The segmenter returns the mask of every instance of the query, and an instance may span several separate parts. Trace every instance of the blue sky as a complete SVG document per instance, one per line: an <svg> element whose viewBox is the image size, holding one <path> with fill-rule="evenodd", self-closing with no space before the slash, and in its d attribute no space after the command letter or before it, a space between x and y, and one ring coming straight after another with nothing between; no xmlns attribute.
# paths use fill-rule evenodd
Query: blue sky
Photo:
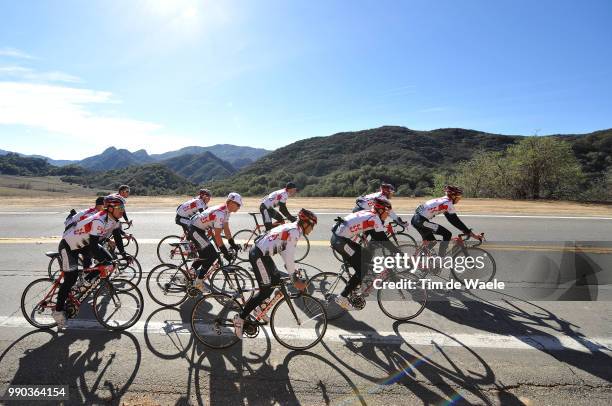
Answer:
<svg viewBox="0 0 612 406"><path fill-rule="evenodd" d="M449 127L460 127L505 134L579 133L612 127L612 1L317 1L220 1L172 0L90 1L6 1L0 3L0 148L62 159L78 159L101 152L108 145L158 153L190 145L232 144L276 148L302 138L389 125L399 125L421 130Z"/></svg>

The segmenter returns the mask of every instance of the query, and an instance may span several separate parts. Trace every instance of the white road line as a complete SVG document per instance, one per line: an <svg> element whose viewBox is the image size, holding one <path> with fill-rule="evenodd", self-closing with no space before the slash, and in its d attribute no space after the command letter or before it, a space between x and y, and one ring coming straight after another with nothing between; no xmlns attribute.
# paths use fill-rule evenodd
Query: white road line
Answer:
<svg viewBox="0 0 612 406"><path fill-rule="evenodd" d="M464 333L449 335L431 332L401 332L399 336L394 332L358 331L349 331L341 329L328 327L324 338L325 342L347 343L352 342L397 345L404 343L411 345L427 346L435 344L444 347L458 347L503 349L564 351L569 350L587 353L595 351L612 351L612 338L604 337L576 337L553 335L512 336L494 334ZM127 331L137 334L159 335L182 334L190 334L191 325L178 320L170 320L163 322L148 322L140 321ZM7 317L0 317L0 328L33 328L23 317ZM69 320L69 329L86 330L105 330L96 320L78 320ZM284 327L276 330L278 334L284 338L295 337L295 329ZM260 332L258 339L265 339L267 335ZM265 327L268 336L272 337L269 327Z"/></svg>
<svg viewBox="0 0 612 406"><path fill-rule="evenodd" d="M582 220L612 220L612 217L571 216L554 216L532 215L517 215L495 214L461 214L461 217L502 218L512 218L535 219L559 219ZM65 212L39 212L23 211L21 212L0 212L0 215L22 215L26 214L31 215L65 214ZM139 215L162 214L176 215L176 211L129 211L129 215ZM348 212L316 212L317 215L346 215L350 213ZM232 216L247 216L249 213L233 213ZM411 216L415 213L397 213L401 216Z"/></svg>

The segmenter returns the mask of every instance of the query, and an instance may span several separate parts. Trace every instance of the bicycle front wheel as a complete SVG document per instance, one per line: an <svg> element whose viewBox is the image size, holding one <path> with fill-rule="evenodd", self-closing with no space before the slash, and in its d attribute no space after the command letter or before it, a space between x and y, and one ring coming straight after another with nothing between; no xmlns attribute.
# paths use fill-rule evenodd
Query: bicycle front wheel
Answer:
<svg viewBox="0 0 612 406"><path fill-rule="evenodd" d="M296 350L305 350L311 348L322 340L326 331L328 321L324 307L318 300L307 294L303 294L296 296L287 296L280 300L272 311L270 319L270 327L273 335L279 343L289 349Z"/></svg>
<svg viewBox="0 0 612 406"><path fill-rule="evenodd" d="M425 308L427 301L427 290L421 287L420 280L410 272L392 273L384 282L389 282L395 285L384 285L379 289L377 289L377 297L378 305L385 315L395 320L404 321L412 319L418 316ZM413 283L409 284L410 280Z"/></svg>
<svg viewBox="0 0 612 406"><path fill-rule="evenodd" d="M334 299L336 295L340 295L346 286L347 280L342 276L333 272L322 272L313 276L307 283L307 292L322 303L327 313L327 317L328 321L338 319L346 313L346 310L337 304Z"/></svg>
<svg viewBox="0 0 612 406"><path fill-rule="evenodd" d="M144 300L142 294L135 284L129 281L121 279L114 279L110 280L106 279L100 285L94 296L93 301L94 314L101 325L111 330L124 330L136 324L142 315L144 307Z"/></svg>
<svg viewBox="0 0 612 406"><path fill-rule="evenodd" d="M120 265L113 273L112 279L120 278L131 281L135 285L139 284L142 278L142 270L141 266L139 262L136 258L131 258L131 261L120 261Z"/></svg>
<svg viewBox="0 0 612 406"><path fill-rule="evenodd" d="M188 289L191 285L191 278L183 269L173 264L160 264L152 269L147 277L146 284L147 291L152 299L161 306L168 307L176 306L182 303L187 299Z"/></svg>
<svg viewBox="0 0 612 406"><path fill-rule="evenodd" d="M248 261L249 253L250 250L254 244L258 234L252 230L244 229L237 232L232 236L235 242L241 249L237 253L237 257L242 261Z"/></svg>
<svg viewBox="0 0 612 406"><path fill-rule="evenodd" d="M226 265L215 270L210 277L209 282L212 290L216 293L221 293L230 296L243 304L247 302L253 295L257 286L255 280L250 272L240 266L234 265Z"/></svg>
<svg viewBox="0 0 612 406"><path fill-rule="evenodd" d="M219 349L227 348L236 343L239 339L235 334L233 320L235 315L240 313L242 309L238 302L224 294L213 293L204 296L196 303L192 311L191 322L192 332L197 339L203 344L210 348Z"/></svg>
<svg viewBox="0 0 612 406"><path fill-rule="evenodd" d="M137 257L139 250L139 246L137 241L134 236L128 237L122 234L122 240L124 247L126 253L135 258Z"/></svg>
<svg viewBox="0 0 612 406"><path fill-rule="evenodd" d="M451 271L455 279L465 285L466 280L471 280L475 282L488 282L492 280L496 272L496 264L494 258L488 252L481 248L473 247L462 247L457 253L453 255L453 267Z"/></svg>
<svg viewBox="0 0 612 406"><path fill-rule="evenodd" d="M57 290L52 288L53 279L42 278L32 281L24 290L21 299L21 306L22 314L29 323L35 327L42 329L46 329L51 328L57 325L52 316L52 313L56 306Z"/></svg>
<svg viewBox="0 0 612 406"><path fill-rule="evenodd" d="M405 246L416 247L417 243L415 239L410 235L404 232L399 232L401 233L394 233L394 234L390 236L390 240L397 246Z"/></svg>

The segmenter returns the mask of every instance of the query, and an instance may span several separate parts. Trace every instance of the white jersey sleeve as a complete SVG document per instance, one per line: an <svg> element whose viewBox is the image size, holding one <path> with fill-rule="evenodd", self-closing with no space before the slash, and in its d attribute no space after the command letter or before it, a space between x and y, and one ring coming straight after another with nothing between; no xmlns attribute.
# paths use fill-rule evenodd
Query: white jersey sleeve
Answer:
<svg viewBox="0 0 612 406"><path fill-rule="evenodd" d="M285 204L288 198L288 193L285 189L281 189L271 193L264 198L262 202L266 208L270 208L278 206L279 202Z"/></svg>
<svg viewBox="0 0 612 406"><path fill-rule="evenodd" d="M189 218L201 210L205 210L207 207L203 200L198 197L190 200L180 205L177 209L177 213L180 217Z"/></svg>
<svg viewBox="0 0 612 406"><path fill-rule="evenodd" d="M190 224L195 227L203 230L207 230L211 228L223 228L223 225L229 221L230 212L227 209L226 205L218 205L208 208L200 213L196 213L191 219Z"/></svg>

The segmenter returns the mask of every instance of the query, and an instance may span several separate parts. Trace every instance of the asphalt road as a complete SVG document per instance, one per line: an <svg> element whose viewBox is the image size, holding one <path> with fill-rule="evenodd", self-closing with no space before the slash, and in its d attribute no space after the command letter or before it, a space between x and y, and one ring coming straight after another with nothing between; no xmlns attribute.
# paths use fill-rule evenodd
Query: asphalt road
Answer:
<svg viewBox="0 0 612 406"><path fill-rule="evenodd" d="M609 404L612 397L612 316L610 298L610 219L474 216L463 218L475 230L485 232L501 273L525 275L542 270L562 276L587 264L594 273L585 285L562 280L558 290L576 291L563 301L520 300L499 292L486 296L471 292L433 293L425 311L411 322L399 323L387 318L371 300L363 311L351 313L329 325L324 341L307 352L292 352L279 345L266 329L256 339L246 339L225 352L208 350L192 338L189 329L192 299L176 309L160 309L147 295L143 280L140 285L145 297L145 311L138 325L124 333L106 332L96 326L88 303L66 333L31 329L20 315L19 300L25 285L45 273L48 260L43 253L56 248L64 213L0 213L0 282L5 293L0 298L0 394L10 384L70 384L70 403L87 403L166 404L389 404ZM176 232L171 208L157 212L129 212L134 222L133 232L141 242L140 261L145 273L156 264L155 241L164 235ZM339 263L334 260L326 244L335 213L322 214L320 224L311 236L313 246L304 266L309 276L320 270L337 270ZM249 215L239 214L232 217L233 231L252 225ZM589 298L598 301L574 301Z"/></svg>

